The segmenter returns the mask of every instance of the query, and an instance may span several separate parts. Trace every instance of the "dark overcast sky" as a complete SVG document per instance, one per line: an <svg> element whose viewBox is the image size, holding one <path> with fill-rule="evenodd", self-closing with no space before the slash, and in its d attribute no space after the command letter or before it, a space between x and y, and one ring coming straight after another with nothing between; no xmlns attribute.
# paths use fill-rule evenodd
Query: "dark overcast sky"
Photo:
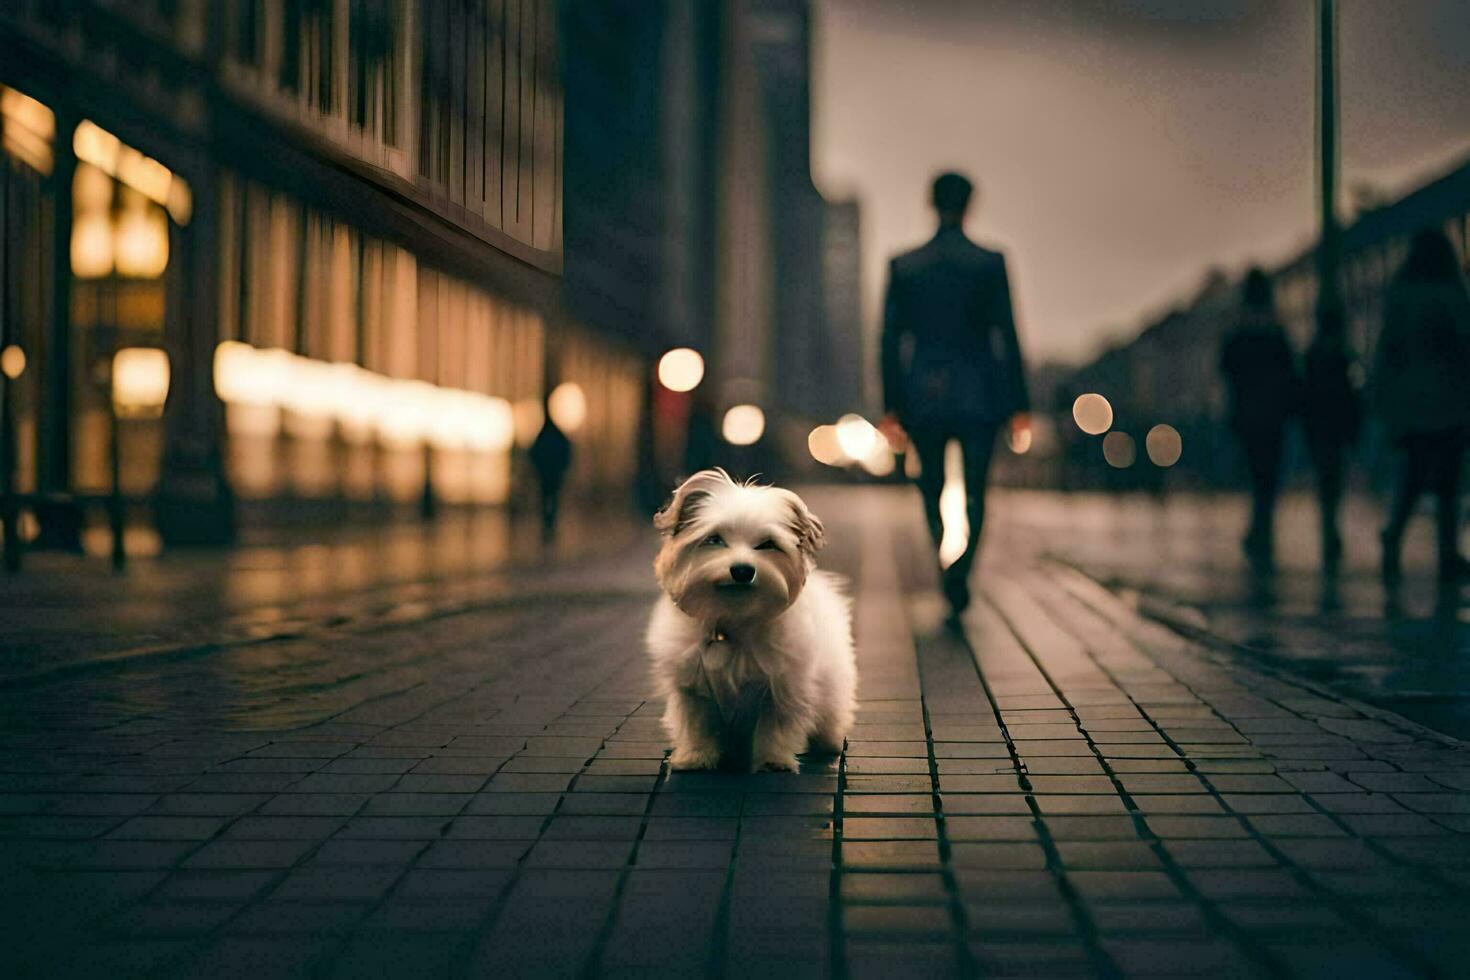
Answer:
<svg viewBox="0 0 1470 980"><path fill-rule="evenodd" d="M1296 0L819 0L817 8L814 155L819 183L828 193L857 192L864 205L865 291L870 320L877 307L887 255L926 239L933 223L925 201L928 180L937 169L956 167L977 177L982 194L971 235L1007 249L1022 327L1031 357L1082 360L1108 338L1130 333L1151 312L1192 289L1208 266L1284 259L1309 241L1314 223L1314 3ZM1470 154L1470 0L1345 0L1339 5L1344 205L1352 188L1365 183L1402 192Z"/></svg>

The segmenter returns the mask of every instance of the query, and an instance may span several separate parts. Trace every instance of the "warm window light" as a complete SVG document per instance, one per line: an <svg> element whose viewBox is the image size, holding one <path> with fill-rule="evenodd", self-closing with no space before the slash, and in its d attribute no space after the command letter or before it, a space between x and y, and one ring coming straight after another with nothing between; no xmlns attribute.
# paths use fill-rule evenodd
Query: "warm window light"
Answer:
<svg viewBox="0 0 1470 980"><path fill-rule="evenodd" d="M230 431L235 434L273 436L279 428L283 409L286 430L297 439L323 439L336 431L348 444L364 444L374 439L388 449L414 449L427 442L438 449L493 454L508 452L515 435L514 412L506 400L481 393L432 385L424 381L391 379L349 363L327 363L276 349L258 349L238 341L224 341L216 349L214 364L215 390L229 410Z"/></svg>
<svg viewBox="0 0 1470 980"><path fill-rule="evenodd" d="M166 269L169 255L168 226L166 217L161 210L141 203L127 208L118 220L115 237L114 254L117 272L124 277L147 279L160 277Z"/></svg>
<svg viewBox="0 0 1470 980"><path fill-rule="evenodd" d="M16 345L7 345L0 353L0 373L10 380L18 379L23 373L26 367L27 359L23 349Z"/></svg>
<svg viewBox="0 0 1470 980"><path fill-rule="evenodd" d="M585 394L580 386L573 382L563 382L554 389L548 399L548 409L552 420L558 428L569 435L578 431L585 422L587 411Z"/></svg>
<svg viewBox="0 0 1470 980"><path fill-rule="evenodd" d="M22 161L41 174L49 176L53 165L53 144L55 133L55 116L50 108L16 90L0 86L0 129L3 133L4 151Z"/></svg>
<svg viewBox="0 0 1470 980"><path fill-rule="evenodd" d="M109 275L113 271L114 257L114 240L112 224L106 211L98 211L77 216L73 223L70 251L73 274L80 278L100 278Z"/></svg>
<svg viewBox="0 0 1470 980"><path fill-rule="evenodd" d="M1168 468L1178 462L1182 455L1182 438L1176 429L1166 424L1159 424L1150 429L1145 438L1145 447L1149 460L1161 468Z"/></svg>
<svg viewBox="0 0 1470 980"><path fill-rule="evenodd" d="M73 200L75 212L79 214L88 214L109 211L112 205L115 182L104 172L91 164L81 163L77 166L73 182Z"/></svg>
<svg viewBox="0 0 1470 980"><path fill-rule="evenodd" d="M880 434L874 426L862 417L854 414L847 414L836 423L836 436L842 451L852 460L859 461L866 459L873 453L880 440Z"/></svg>
<svg viewBox="0 0 1470 980"><path fill-rule="evenodd" d="M178 176L174 175L164 204L169 214L177 224L186 225L190 221L192 214L192 196L188 183Z"/></svg>
<svg viewBox="0 0 1470 980"><path fill-rule="evenodd" d="M1114 468L1122 469L1131 468L1137 457L1135 440L1125 432L1114 431L1107 434L1103 441L1103 451L1106 462Z"/></svg>
<svg viewBox="0 0 1470 980"><path fill-rule="evenodd" d="M661 384L674 392L685 392L693 390L702 380L705 369L703 357L696 351L689 348L676 348L664 354L658 365L658 377Z"/></svg>
<svg viewBox="0 0 1470 980"><path fill-rule="evenodd" d="M73 148L78 160L90 165L113 177L157 204L166 207L170 216L179 224L187 224L192 212L192 199L187 183L162 163L121 142L117 137L89 120L85 120L76 127L73 138Z"/></svg>
<svg viewBox="0 0 1470 980"><path fill-rule="evenodd" d="M723 418L722 431L724 439L733 445L742 446L754 444L761 438L765 427L765 419L763 411L758 406L746 404L735 406L728 410Z"/></svg>
<svg viewBox="0 0 1470 980"><path fill-rule="evenodd" d="M394 381L388 392L388 397L381 403L377 418L377 431L379 442L389 449L407 449L417 447L425 440L431 423L436 387L423 381Z"/></svg>
<svg viewBox="0 0 1470 980"><path fill-rule="evenodd" d="M114 356L112 366L112 397L114 409L121 418L156 418L162 414L170 383L170 366L166 352L161 349L140 347L120 349Z"/></svg>
<svg viewBox="0 0 1470 980"><path fill-rule="evenodd" d="M1108 431L1113 423L1113 410L1106 398L1096 392L1080 395L1075 401L1073 407L1073 416L1076 423L1083 432L1090 435L1099 435Z"/></svg>
<svg viewBox="0 0 1470 980"><path fill-rule="evenodd" d="M116 175L118 155L121 149L121 143L117 137L88 120L83 120L76 128L73 138L73 149L78 159L97 167L110 175Z"/></svg>
<svg viewBox="0 0 1470 980"><path fill-rule="evenodd" d="M514 415L510 403L503 398L474 394L471 408L473 415L469 421L467 444L471 451L489 453L501 453L509 450L514 441L515 429Z"/></svg>
<svg viewBox="0 0 1470 980"><path fill-rule="evenodd" d="M166 166L131 147L123 146L118 155L116 176L119 180L138 191L151 200L160 205L167 203L173 174Z"/></svg>
<svg viewBox="0 0 1470 980"><path fill-rule="evenodd" d="M837 466L842 464L846 458L838 440L837 428L833 425L822 425L813 429L808 435L808 447L811 454L816 461L829 466Z"/></svg>

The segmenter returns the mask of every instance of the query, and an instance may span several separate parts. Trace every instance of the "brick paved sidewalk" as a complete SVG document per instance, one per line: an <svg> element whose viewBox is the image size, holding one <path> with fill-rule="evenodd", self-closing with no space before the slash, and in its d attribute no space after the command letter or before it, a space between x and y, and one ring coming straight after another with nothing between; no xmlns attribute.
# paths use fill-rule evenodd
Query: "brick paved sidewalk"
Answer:
<svg viewBox="0 0 1470 980"><path fill-rule="evenodd" d="M944 630L912 499L868 490L814 496L835 540L826 566L854 575L863 706L841 762L793 775L669 774L638 637L651 594L613 588L230 650L0 694L0 868L8 901L3 940L22 976L725 975L1449 975L1461 970L1470 868L1470 757L1459 743L1228 659L1145 620L1076 572L1030 562L1019 543L1000 535L963 636ZM607 567L606 582L644 581L640 555Z"/></svg>

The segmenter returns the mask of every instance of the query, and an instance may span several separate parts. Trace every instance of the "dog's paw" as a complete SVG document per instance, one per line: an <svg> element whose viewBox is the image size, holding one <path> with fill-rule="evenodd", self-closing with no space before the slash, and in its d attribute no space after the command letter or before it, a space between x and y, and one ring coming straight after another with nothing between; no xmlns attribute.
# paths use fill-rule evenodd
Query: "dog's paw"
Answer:
<svg viewBox="0 0 1470 980"><path fill-rule="evenodd" d="M672 769L678 771L700 771L717 769L719 762L719 755L717 750L707 749L676 749L672 754L669 761Z"/></svg>
<svg viewBox="0 0 1470 980"><path fill-rule="evenodd" d="M766 772L796 772L798 767L798 761L794 755L789 757L763 760L757 767L757 771Z"/></svg>

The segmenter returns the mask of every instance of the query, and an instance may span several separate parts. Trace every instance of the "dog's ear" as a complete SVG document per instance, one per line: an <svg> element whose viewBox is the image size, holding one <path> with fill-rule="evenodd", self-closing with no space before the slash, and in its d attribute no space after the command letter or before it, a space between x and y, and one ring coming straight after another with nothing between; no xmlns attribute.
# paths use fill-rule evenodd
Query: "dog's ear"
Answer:
<svg viewBox="0 0 1470 980"><path fill-rule="evenodd" d="M673 493L672 497L654 517L654 525L661 532L670 536L677 536L696 518L699 512L715 490L735 485L724 469L715 468L697 472L682 483Z"/></svg>
<svg viewBox="0 0 1470 980"><path fill-rule="evenodd" d="M819 518L811 512L803 500L793 492L785 490L779 490L786 500L790 509L788 525L797 539L799 550L811 557L825 545L825 533L823 524Z"/></svg>

